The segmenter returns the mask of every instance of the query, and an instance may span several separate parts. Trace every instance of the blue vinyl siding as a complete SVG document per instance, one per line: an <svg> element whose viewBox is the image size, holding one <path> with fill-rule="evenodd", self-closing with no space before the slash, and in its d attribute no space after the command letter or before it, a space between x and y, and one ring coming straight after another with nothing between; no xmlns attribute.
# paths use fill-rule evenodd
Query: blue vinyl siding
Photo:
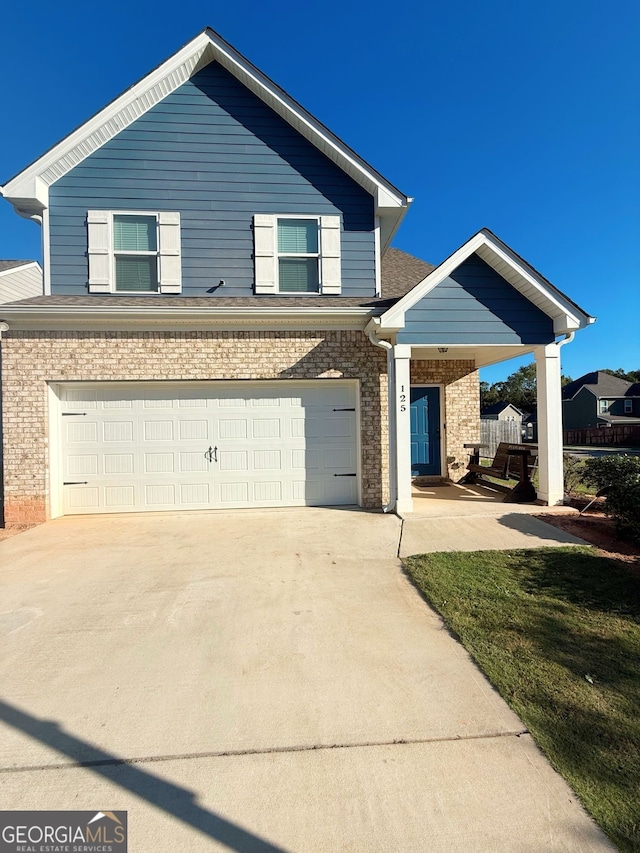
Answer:
<svg viewBox="0 0 640 853"><path fill-rule="evenodd" d="M375 293L374 207L372 197L218 64L213 62L50 187L51 291L56 294L85 294L88 279L86 217L88 209L179 211L181 216L183 295L202 296L222 278L227 285L216 293L223 297L252 295L254 283L252 215L270 213L342 216L342 295L366 297Z"/></svg>
<svg viewBox="0 0 640 853"><path fill-rule="evenodd" d="M544 344L554 341L553 321L507 282L478 256L474 254L460 265L453 273L405 314L405 328L398 333L397 342L419 344Z"/></svg>

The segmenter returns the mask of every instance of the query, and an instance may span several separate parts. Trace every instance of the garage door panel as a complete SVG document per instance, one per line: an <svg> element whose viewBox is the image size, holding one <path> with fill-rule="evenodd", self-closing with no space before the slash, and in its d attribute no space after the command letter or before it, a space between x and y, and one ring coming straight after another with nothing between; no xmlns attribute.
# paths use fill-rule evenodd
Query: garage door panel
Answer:
<svg viewBox="0 0 640 853"><path fill-rule="evenodd" d="M133 486L111 486L104 488L104 503L105 507L112 511L127 509L135 508L135 490Z"/></svg>
<svg viewBox="0 0 640 853"><path fill-rule="evenodd" d="M357 503L357 476L333 476L357 473L355 383L331 385L331 381L311 381L294 386L275 382L269 385L224 386L220 383L148 385L139 383L62 388L63 512L82 513L259 506L316 505ZM333 412L343 406L349 412Z"/></svg>
<svg viewBox="0 0 640 853"><path fill-rule="evenodd" d="M210 433L209 422L205 419L196 419L188 420L180 418L178 422L178 437L180 441L207 440Z"/></svg>
<svg viewBox="0 0 640 853"><path fill-rule="evenodd" d="M121 474L125 475L134 473L134 455L130 453L118 454L105 453L103 456L103 473L106 475L112 475Z"/></svg>

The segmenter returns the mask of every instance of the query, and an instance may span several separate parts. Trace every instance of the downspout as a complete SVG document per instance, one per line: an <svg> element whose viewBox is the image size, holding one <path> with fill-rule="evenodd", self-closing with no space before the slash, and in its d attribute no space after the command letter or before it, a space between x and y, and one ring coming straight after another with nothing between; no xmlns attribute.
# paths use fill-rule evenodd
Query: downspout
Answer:
<svg viewBox="0 0 640 853"><path fill-rule="evenodd" d="M560 347L568 343L572 342L575 336L575 331L566 333L564 339L556 342L557 347L560 349Z"/></svg>
<svg viewBox="0 0 640 853"><path fill-rule="evenodd" d="M376 322L374 318L365 330L371 343L375 346L385 349L387 354L388 400L389 446L389 489L390 499L388 503L381 508L385 514L394 511L396 501L396 468L395 455L396 435L395 412L395 374L393 356L393 347L391 343L378 338L376 332Z"/></svg>

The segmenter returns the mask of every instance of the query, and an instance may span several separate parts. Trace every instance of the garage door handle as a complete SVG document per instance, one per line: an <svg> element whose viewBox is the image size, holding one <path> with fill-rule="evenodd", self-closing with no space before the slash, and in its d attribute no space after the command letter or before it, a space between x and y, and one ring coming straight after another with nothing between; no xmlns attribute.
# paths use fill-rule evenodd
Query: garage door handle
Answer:
<svg viewBox="0 0 640 853"><path fill-rule="evenodd" d="M217 462L217 446L212 449L211 445L204 455L209 460L207 461L212 462L212 461Z"/></svg>
<svg viewBox="0 0 640 853"><path fill-rule="evenodd" d="M333 477L357 477L356 473L334 473Z"/></svg>

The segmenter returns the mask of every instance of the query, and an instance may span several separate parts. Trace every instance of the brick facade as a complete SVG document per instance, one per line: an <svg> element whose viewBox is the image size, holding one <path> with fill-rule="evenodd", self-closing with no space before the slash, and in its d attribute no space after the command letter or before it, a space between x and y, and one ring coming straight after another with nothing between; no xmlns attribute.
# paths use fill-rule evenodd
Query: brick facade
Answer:
<svg viewBox="0 0 640 853"><path fill-rule="evenodd" d="M9 332L2 337L2 357L4 424L5 518L7 524L44 521L48 515L49 491L48 469L48 383L73 381L299 379L357 379L360 383L362 502L366 508L379 508L387 499L388 467L387 387L385 352L371 345L362 331L330 331L301 332L148 331L142 332Z"/></svg>
<svg viewBox="0 0 640 853"><path fill-rule="evenodd" d="M366 508L378 508L388 500L388 436L386 355L381 349L372 346L362 331L329 331L300 332L131 331L105 332L8 332L2 340L2 377L4 421L5 523L10 524L40 522L48 518L49 492L48 383L74 381L189 380L358 379L360 384L362 503ZM479 377L472 361L418 361L411 361L411 381L415 384L439 384L444 386L444 419L446 423L447 474L455 481L463 477L466 459L463 443L479 439Z"/></svg>
<svg viewBox="0 0 640 853"><path fill-rule="evenodd" d="M411 384L444 385L444 405L443 420L445 424L447 474L450 479L456 482L464 476L469 452L462 445L480 440L480 431L479 410L480 406L479 383L479 375L472 360L411 360Z"/></svg>

